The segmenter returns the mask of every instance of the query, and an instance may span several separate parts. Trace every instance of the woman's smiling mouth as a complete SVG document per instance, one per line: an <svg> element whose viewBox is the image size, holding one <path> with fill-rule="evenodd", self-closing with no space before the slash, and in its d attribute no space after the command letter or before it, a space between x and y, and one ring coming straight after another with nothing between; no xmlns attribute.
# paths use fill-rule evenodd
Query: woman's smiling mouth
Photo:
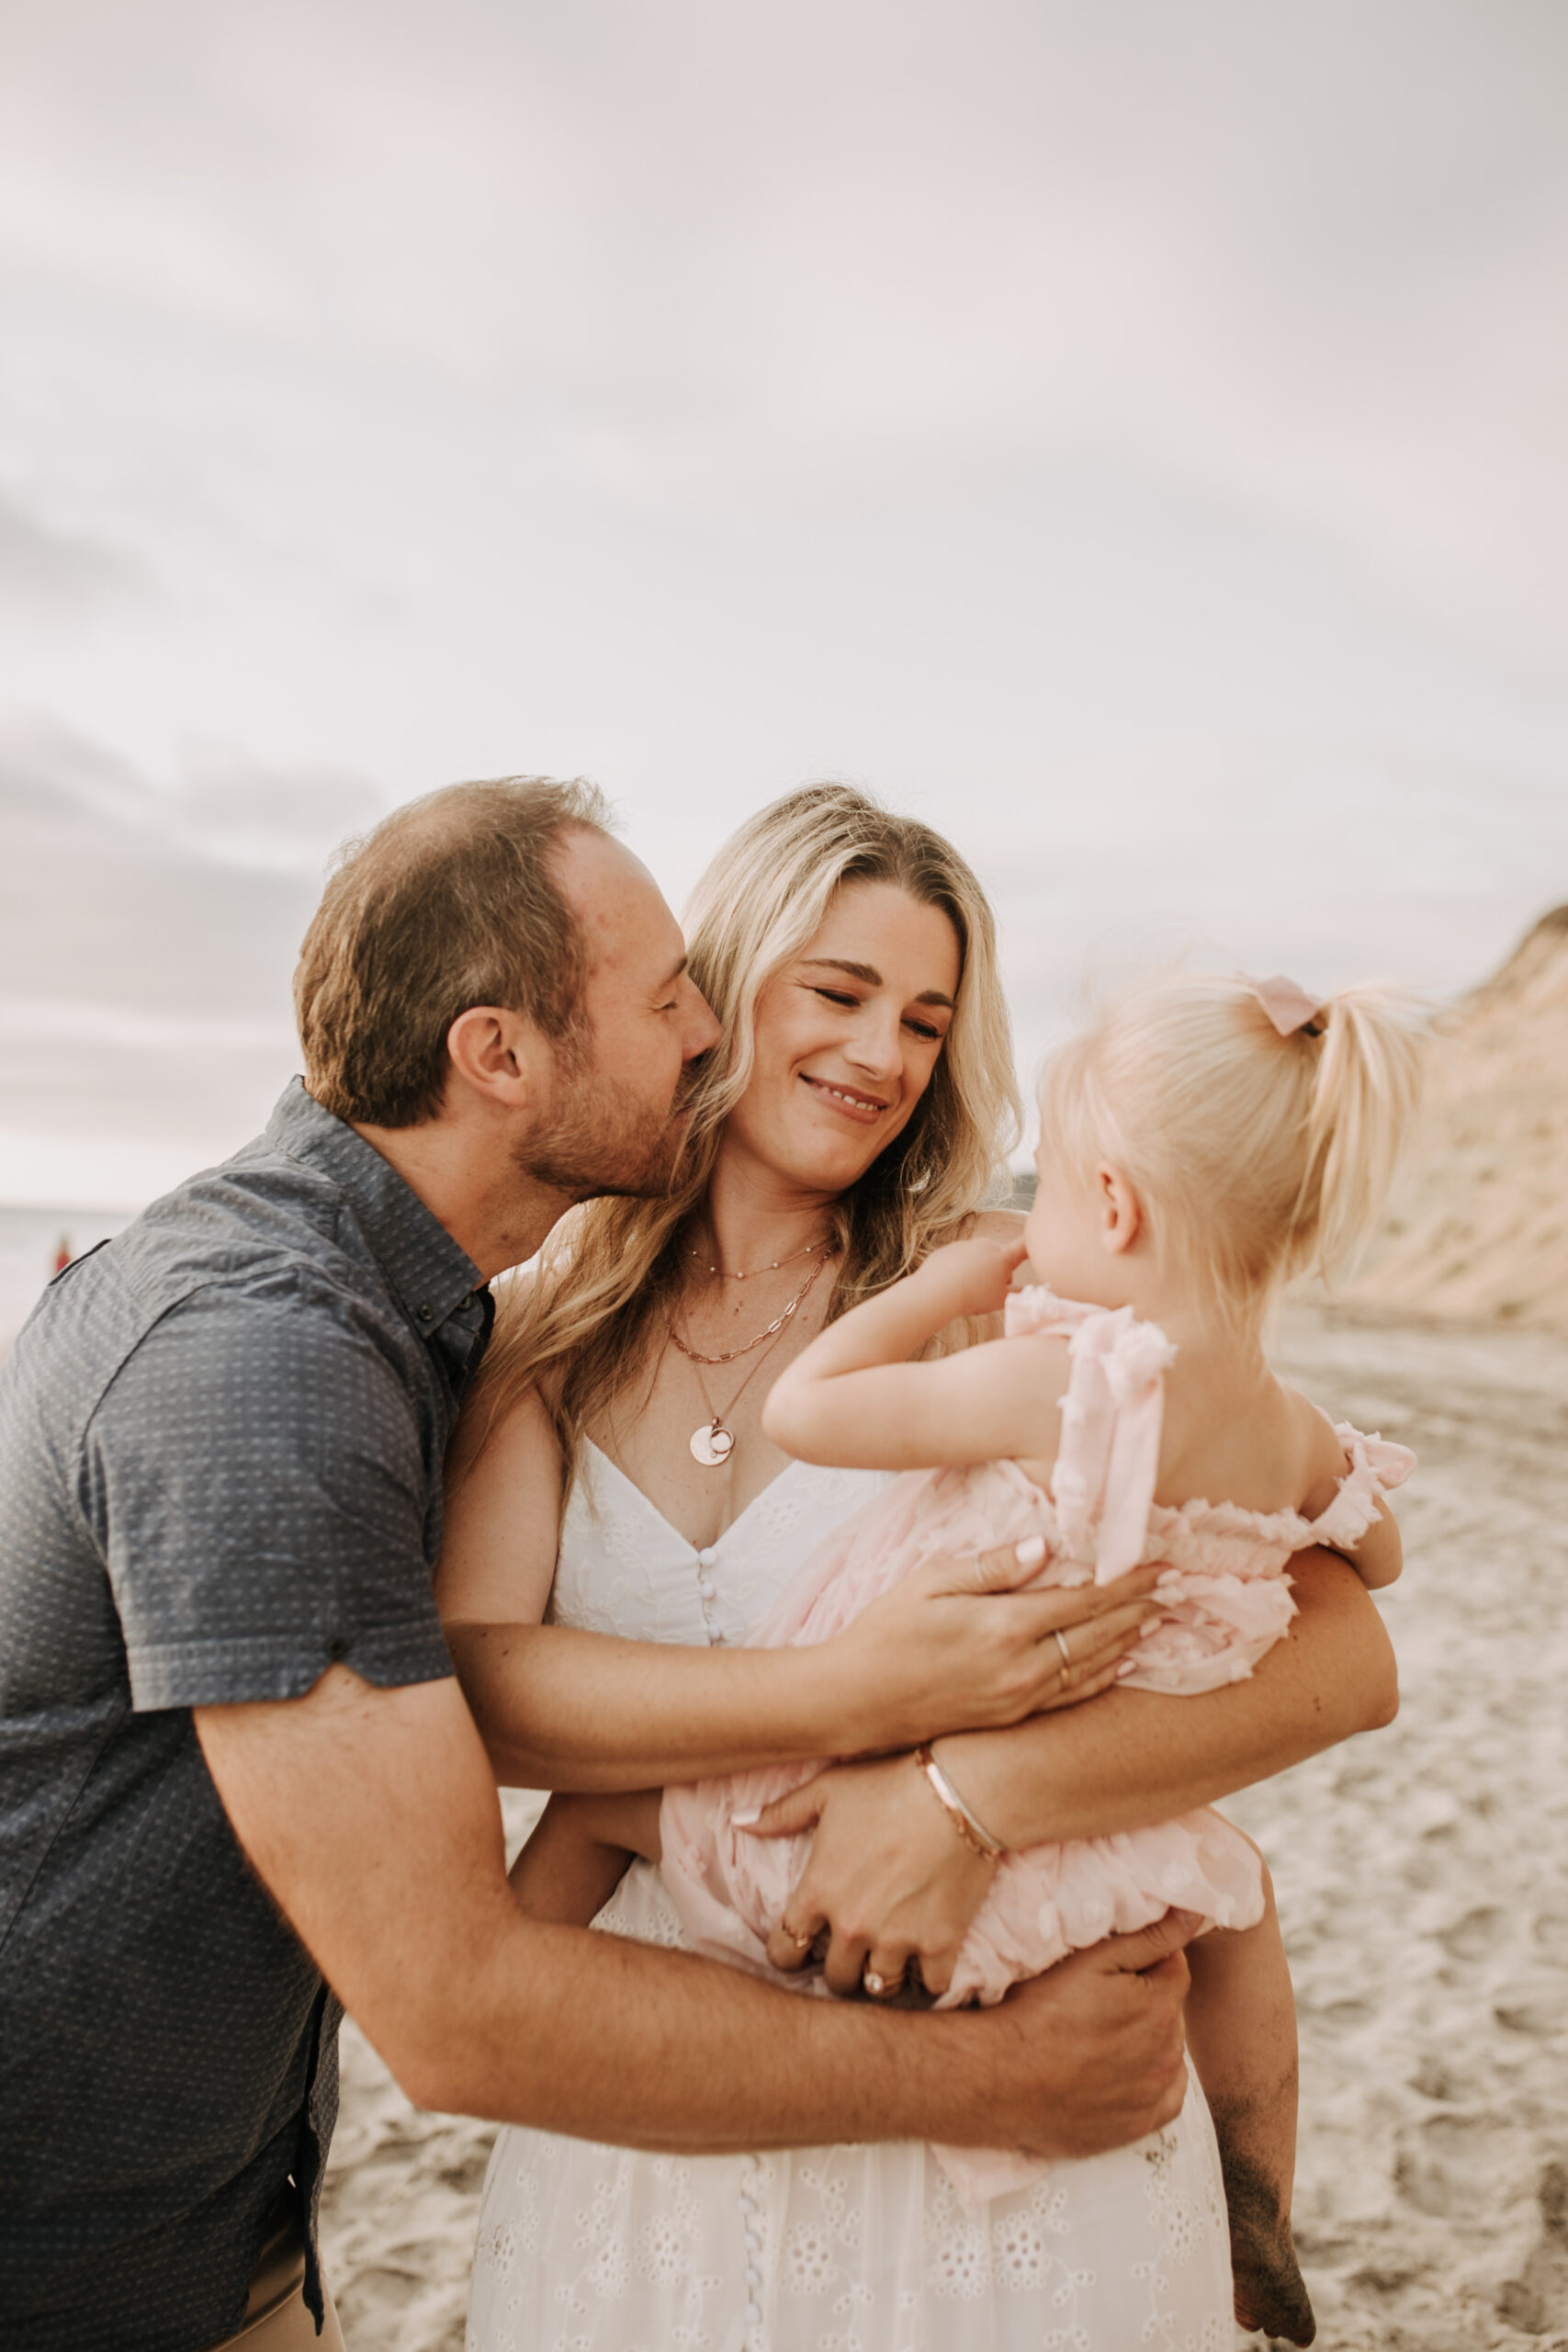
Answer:
<svg viewBox="0 0 1568 2352"><path fill-rule="evenodd" d="M837 1111L861 1124L872 1125L889 1107L883 1101L855 1090L843 1087L801 1073L803 1080Z"/></svg>

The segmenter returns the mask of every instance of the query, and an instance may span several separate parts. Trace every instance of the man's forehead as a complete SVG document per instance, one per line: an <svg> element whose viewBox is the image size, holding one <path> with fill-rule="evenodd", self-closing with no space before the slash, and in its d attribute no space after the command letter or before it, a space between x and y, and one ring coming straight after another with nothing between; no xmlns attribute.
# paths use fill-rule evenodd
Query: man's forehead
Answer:
<svg viewBox="0 0 1568 2352"><path fill-rule="evenodd" d="M562 892L577 915L591 944L596 965L663 956L672 966L685 955L678 923L648 868L625 844L610 836L579 831L563 842L558 876Z"/></svg>

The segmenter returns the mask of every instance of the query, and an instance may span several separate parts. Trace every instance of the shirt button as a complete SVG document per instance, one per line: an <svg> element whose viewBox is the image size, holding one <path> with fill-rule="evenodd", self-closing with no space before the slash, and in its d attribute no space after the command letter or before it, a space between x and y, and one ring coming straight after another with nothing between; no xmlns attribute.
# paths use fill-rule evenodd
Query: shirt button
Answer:
<svg viewBox="0 0 1568 2352"><path fill-rule="evenodd" d="M427 1322L433 1319L434 1310L431 1305L422 1304L417 1310L419 1319Z"/></svg>

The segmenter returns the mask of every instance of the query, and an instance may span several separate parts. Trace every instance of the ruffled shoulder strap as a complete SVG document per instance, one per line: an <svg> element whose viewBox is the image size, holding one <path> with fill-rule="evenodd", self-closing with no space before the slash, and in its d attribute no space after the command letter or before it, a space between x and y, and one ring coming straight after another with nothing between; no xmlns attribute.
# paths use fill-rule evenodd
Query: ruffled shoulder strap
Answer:
<svg viewBox="0 0 1568 2352"><path fill-rule="evenodd" d="M1089 1319L1104 1315L1108 1310L1085 1303L1063 1299L1044 1285L1030 1285L1010 1291L1004 1301L1004 1330L1006 1336L1048 1336L1070 1338Z"/></svg>
<svg viewBox="0 0 1568 2352"><path fill-rule="evenodd" d="M1329 1545L1354 1545L1378 1517L1378 1497L1404 1484L1417 1460L1411 1449L1376 1435L1366 1436L1348 1422L1336 1423L1334 1431L1343 1446L1348 1467L1333 1501L1308 1527L1312 1538Z"/></svg>
<svg viewBox="0 0 1568 2352"><path fill-rule="evenodd" d="M1110 1582L1138 1563L1143 1552L1156 1480L1164 1401L1163 1376L1176 1351L1158 1327L1137 1319L1129 1306L1113 1311L1058 1298L1043 1287L1011 1294L1006 1303L1005 1328L1009 1336L1066 1336L1072 1366L1061 1409L1061 1433L1050 1486L1066 1546L1080 1557L1094 1548L1096 1583Z"/></svg>

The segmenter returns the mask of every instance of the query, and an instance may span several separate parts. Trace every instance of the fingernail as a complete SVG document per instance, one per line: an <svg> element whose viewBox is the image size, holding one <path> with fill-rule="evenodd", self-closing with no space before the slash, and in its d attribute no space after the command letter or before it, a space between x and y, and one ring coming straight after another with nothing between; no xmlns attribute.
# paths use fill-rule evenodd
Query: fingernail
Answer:
<svg viewBox="0 0 1568 2352"><path fill-rule="evenodd" d="M750 1827L760 1821L762 1809L759 1807L742 1812L733 1812L730 1817L733 1826L743 1828Z"/></svg>
<svg viewBox="0 0 1568 2352"><path fill-rule="evenodd" d="M1015 1546L1015 1559L1019 1566L1033 1566L1040 1564L1045 1556L1045 1543L1043 1537L1036 1535L1022 1540Z"/></svg>
<svg viewBox="0 0 1568 2352"><path fill-rule="evenodd" d="M1116 1679L1124 1679L1136 1670L1137 1661L1129 1655L1120 1659L1115 1668Z"/></svg>
<svg viewBox="0 0 1568 2352"><path fill-rule="evenodd" d="M1138 1630L1140 1636L1151 1631L1161 1623L1160 1616L1156 1613L1151 1615L1141 1621Z"/></svg>

